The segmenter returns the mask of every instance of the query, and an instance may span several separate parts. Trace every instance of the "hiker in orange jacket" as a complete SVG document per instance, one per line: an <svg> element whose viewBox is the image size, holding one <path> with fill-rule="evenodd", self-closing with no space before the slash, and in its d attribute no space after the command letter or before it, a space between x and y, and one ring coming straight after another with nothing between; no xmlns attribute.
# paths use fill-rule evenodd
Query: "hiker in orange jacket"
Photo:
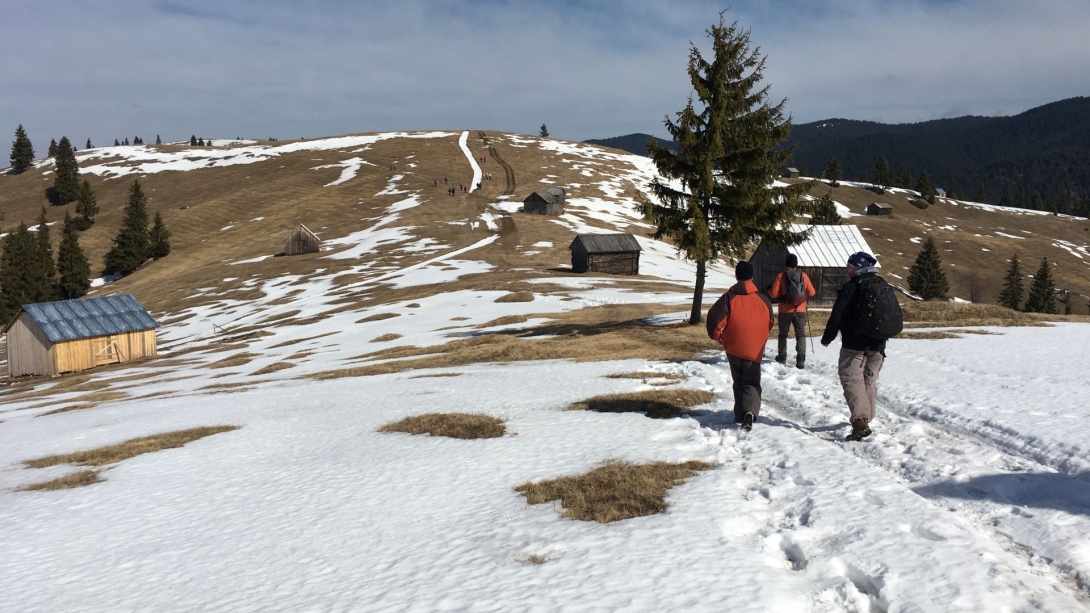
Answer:
<svg viewBox="0 0 1090 613"><path fill-rule="evenodd" d="M768 298L759 292L752 280L754 273L753 267L748 261L740 261L736 267L736 278L738 282L719 298L709 312L706 325L709 337L721 343L727 355L733 382L735 420L744 430L749 431L759 414L761 403L761 363L767 338L773 326L772 306Z"/></svg>
<svg viewBox="0 0 1090 613"><path fill-rule="evenodd" d="M797 270L798 260L796 254L787 254L785 261L785 270L776 275L768 294L778 304L778 352L774 360L782 364L787 363L787 344L789 329L794 326L796 342L796 368L803 369L805 365L806 345L805 331L807 315L807 301L817 293L809 277L805 272Z"/></svg>

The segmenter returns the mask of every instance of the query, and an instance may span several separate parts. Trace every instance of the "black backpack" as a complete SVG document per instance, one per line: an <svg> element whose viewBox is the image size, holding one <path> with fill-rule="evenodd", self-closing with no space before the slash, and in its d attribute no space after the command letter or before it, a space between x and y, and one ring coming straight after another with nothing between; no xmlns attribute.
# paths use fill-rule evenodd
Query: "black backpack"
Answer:
<svg viewBox="0 0 1090 613"><path fill-rule="evenodd" d="M896 296L895 290L884 280L876 275L872 277L861 278L858 282L857 294L855 301L854 331L858 334L880 341L884 341L897 335L903 330L903 314Z"/></svg>

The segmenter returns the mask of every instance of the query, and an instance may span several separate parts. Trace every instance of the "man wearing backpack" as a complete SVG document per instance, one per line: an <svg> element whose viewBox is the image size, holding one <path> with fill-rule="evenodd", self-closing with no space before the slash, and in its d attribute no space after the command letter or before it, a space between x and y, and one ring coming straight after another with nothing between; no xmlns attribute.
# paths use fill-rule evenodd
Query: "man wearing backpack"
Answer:
<svg viewBox="0 0 1090 613"><path fill-rule="evenodd" d="M849 257L847 264L848 281L840 289L821 341L822 346L827 346L840 334L843 341L838 361L838 372L851 416L852 431L846 438L850 441L859 441L871 434L870 422L874 420L878 377L884 362L886 341L900 332L903 326L903 316L893 288L877 275L877 260L868 253L858 252Z"/></svg>
<svg viewBox="0 0 1090 613"><path fill-rule="evenodd" d="M748 261L740 261L736 267L737 283L719 298L708 314L706 325L710 339L720 342L726 352L733 382L735 420L744 431L749 431L759 414L761 403L761 363L767 338L773 326L772 307L768 298L759 291L753 282L754 268Z"/></svg>
<svg viewBox="0 0 1090 613"><path fill-rule="evenodd" d="M789 329L794 326L796 342L796 368L803 369L805 365L806 345L805 329L807 314L807 299L814 296L816 292L808 275L804 272L797 269L798 259L795 254L787 254L785 261L786 270L776 275L768 295L777 302L779 334L778 339L778 352L775 360L784 365L787 361L787 344Z"/></svg>

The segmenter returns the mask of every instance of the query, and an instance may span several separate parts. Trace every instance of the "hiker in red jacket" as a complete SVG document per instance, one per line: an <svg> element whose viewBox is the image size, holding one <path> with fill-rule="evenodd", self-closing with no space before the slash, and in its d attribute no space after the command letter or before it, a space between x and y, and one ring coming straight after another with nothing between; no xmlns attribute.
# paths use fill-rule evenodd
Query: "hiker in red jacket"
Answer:
<svg viewBox="0 0 1090 613"><path fill-rule="evenodd" d="M795 254L787 254L785 261L786 270L777 274L768 293L771 299L777 302L779 335L778 336L778 352L774 360L782 364L787 363L787 342L790 327L794 327L796 342L796 368L801 369L805 367L807 302L816 292L808 275L804 272L797 269L798 259Z"/></svg>
<svg viewBox="0 0 1090 613"><path fill-rule="evenodd" d="M759 292L753 282L754 268L748 261L740 261L736 267L736 278L738 282L719 298L709 312L706 325L709 337L721 343L727 355L733 382L735 420L743 430L749 431L759 414L761 403L761 363L767 338L773 326L772 306L768 298Z"/></svg>

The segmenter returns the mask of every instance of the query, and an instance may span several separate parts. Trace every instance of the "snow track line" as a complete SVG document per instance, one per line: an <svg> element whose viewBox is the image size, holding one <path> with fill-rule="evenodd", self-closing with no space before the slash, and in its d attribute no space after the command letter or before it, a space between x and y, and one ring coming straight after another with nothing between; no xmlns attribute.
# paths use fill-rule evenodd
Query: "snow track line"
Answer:
<svg viewBox="0 0 1090 613"><path fill-rule="evenodd" d="M468 147L468 142L469 130L462 132L458 142L460 147L465 155L470 164L473 171L473 177L470 186L469 193L476 191L477 187L481 182L483 175L482 171L477 161Z"/></svg>
<svg viewBox="0 0 1090 613"><path fill-rule="evenodd" d="M484 143L491 157L504 168L505 176L505 190L502 195L513 195L517 184L513 168L500 156L486 135L484 131L479 131L478 135Z"/></svg>

